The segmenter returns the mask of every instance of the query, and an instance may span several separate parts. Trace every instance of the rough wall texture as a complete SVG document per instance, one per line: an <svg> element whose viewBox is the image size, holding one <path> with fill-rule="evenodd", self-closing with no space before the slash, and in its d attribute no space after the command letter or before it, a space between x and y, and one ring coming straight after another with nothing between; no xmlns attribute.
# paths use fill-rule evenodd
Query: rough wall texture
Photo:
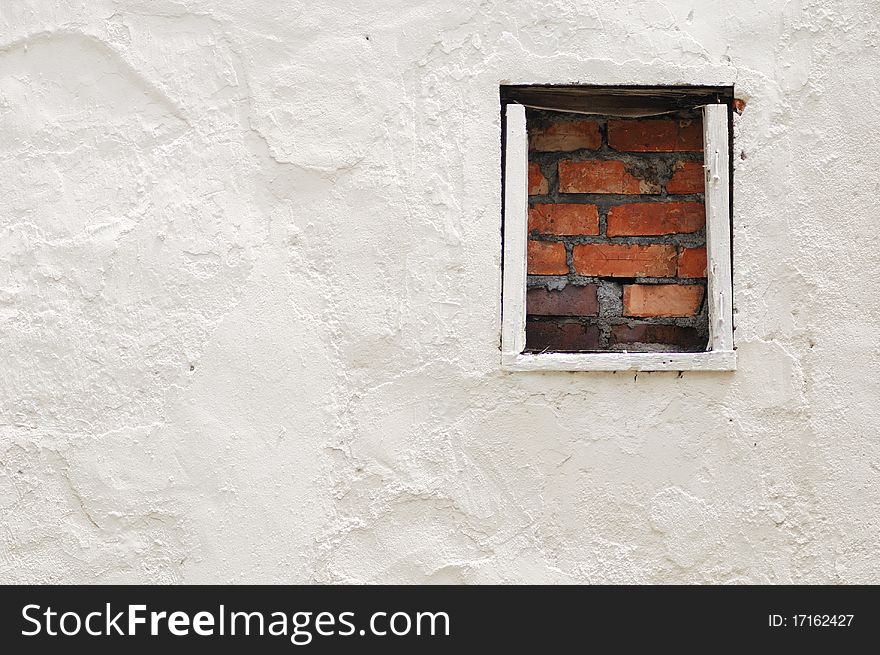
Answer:
<svg viewBox="0 0 880 655"><path fill-rule="evenodd" d="M702 118L699 109L640 119L577 115L563 111L527 111L531 176L528 221L529 240L526 345L527 351L621 351L682 352L706 350L708 338L708 314L706 298L706 252Z"/></svg>
<svg viewBox="0 0 880 655"><path fill-rule="evenodd" d="M848 0L709 2L336 2L97 0L86 3L19 0L0 4L0 373L0 580L81 582L869 582L877 580L880 539L880 395L876 217L880 215L878 47L878 4ZM500 283L499 83L734 84L747 109L737 120L734 250L738 372L722 374L506 374L499 371Z"/></svg>

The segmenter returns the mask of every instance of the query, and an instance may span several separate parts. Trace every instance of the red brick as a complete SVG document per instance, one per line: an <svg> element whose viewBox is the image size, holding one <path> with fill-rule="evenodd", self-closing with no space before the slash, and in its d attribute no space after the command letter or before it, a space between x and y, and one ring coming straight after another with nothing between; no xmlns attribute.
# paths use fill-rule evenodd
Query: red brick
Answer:
<svg viewBox="0 0 880 655"><path fill-rule="evenodd" d="M676 263L676 250L674 246L665 244L639 245L595 244L580 244L573 247L573 265L578 274L590 276L626 277L670 277L675 275Z"/></svg>
<svg viewBox="0 0 880 655"><path fill-rule="evenodd" d="M706 277L707 261L707 253L705 247L699 248L683 248L679 251L678 260L677 276L683 278L697 278Z"/></svg>
<svg viewBox="0 0 880 655"><path fill-rule="evenodd" d="M666 187L669 194L687 194L704 193L705 179L703 164L697 162L688 162L680 161L675 164L675 171L672 176Z"/></svg>
<svg viewBox="0 0 880 655"><path fill-rule="evenodd" d="M636 203L610 207L607 222L607 236L658 235L697 232L705 226L705 215L703 203L695 202L657 202L653 203Z"/></svg>
<svg viewBox="0 0 880 655"><path fill-rule="evenodd" d="M549 191L549 185L548 181L541 171L540 166L536 163L530 161L528 169L528 195L546 195Z"/></svg>
<svg viewBox="0 0 880 655"><path fill-rule="evenodd" d="M700 120L661 119L640 120L623 119L608 121L608 141L611 148L618 151L641 152L668 152L687 151L698 152L703 150L703 142L702 125Z"/></svg>
<svg viewBox="0 0 880 655"><path fill-rule="evenodd" d="M527 298L527 315L553 316L594 316L598 314L597 286L593 284L578 286L570 284L558 291L541 288L528 289Z"/></svg>
<svg viewBox="0 0 880 655"><path fill-rule="evenodd" d="M639 194L657 194L661 191L659 185L639 179L626 171L624 163L616 160L606 161L575 161L563 160L558 163L559 179L559 190L563 193Z"/></svg>
<svg viewBox="0 0 880 655"><path fill-rule="evenodd" d="M597 326L585 326L578 323L574 323L551 321L527 321L526 326L526 349L532 351L566 352L595 350L599 349L599 331Z"/></svg>
<svg viewBox="0 0 880 655"><path fill-rule="evenodd" d="M527 270L529 275L565 275L569 273L566 261L565 246L559 242L549 242L529 240L527 254Z"/></svg>
<svg viewBox="0 0 880 655"><path fill-rule="evenodd" d="M745 109L747 103L743 99L735 98L733 102L734 109L737 113L741 115Z"/></svg>
<svg viewBox="0 0 880 655"><path fill-rule="evenodd" d="M701 336L695 328L670 325L639 324L634 326L622 325L613 326L611 333L611 345L624 346L631 346L637 344L661 344L675 346L683 350L693 351L706 349L706 338Z"/></svg>
<svg viewBox="0 0 880 655"><path fill-rule="evenodd" d="M543 127L529 129L529 149L535 151L549 152L572 151L585 148L594 150L599 148L601 144L601 138L598 123L594 121L583 120L579 121L556 122Z"/></svg>
<svg viewBox="0 0 880 655"><path fill-rule="evenodd" d="M682 317L695 315L699 309L703 295L703 287L698 285L650 284L637 284L635 285L624 285L623 294L623 300L624 316L657 317Z"/></svg>
<svg viewBox="0 0 880 655"><path fill-rule="evenodd" d="M536 204L528 210L528 232L536 231L541 234L564 235L599 235L599 219L596 205L588 204Z"/></svg>

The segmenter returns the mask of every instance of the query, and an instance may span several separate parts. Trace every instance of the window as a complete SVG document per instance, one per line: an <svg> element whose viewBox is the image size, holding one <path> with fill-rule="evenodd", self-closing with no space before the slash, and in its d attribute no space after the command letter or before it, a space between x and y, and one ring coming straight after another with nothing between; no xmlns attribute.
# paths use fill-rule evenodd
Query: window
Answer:
<svg viewBox="0 0 880 655"><path fill-rule="evenodd" d="M730 137L732 89L725 87L665 87L661 88L502 86L504 126L504 231L502 327L502 364L507 370L572 371L605 370L734 370L736 361L733 343L730 220Z"/></svg>

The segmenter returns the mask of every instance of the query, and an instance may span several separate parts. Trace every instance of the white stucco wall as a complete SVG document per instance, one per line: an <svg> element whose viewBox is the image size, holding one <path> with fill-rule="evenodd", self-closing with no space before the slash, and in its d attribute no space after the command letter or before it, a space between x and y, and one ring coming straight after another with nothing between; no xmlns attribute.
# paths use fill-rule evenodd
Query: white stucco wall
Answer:
<svg viewBox="0 0 880 655"><path fill-rule="evenodd" d="M475 2L115 1L7 0L0 10L0 582L877 582L880 539L880 383L874 369L880 352L877 225L880 214L878 53L880 5L862 1ZM499 370L500 282L499 82L732 83L749 105L737 124L734 251L737 373L503 373Z"/></svg>

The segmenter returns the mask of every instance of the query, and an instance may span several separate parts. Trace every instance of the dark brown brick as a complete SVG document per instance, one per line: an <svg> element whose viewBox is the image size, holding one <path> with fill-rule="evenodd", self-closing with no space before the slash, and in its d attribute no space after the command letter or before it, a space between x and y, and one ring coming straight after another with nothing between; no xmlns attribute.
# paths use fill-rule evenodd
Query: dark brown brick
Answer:
<svg viewBox="0 0 880 655"><path fill-rule="evenodd" d="M599 348L599 331L597 326L585 326L579 323L552 321L527 321L526 326L526 349L530 351L570 352L596 350Z"/></svg>
<svg viewBox="0 0 880 655"><path fill-rule="evenodd" d="M611 346L632 346L638 344L660 344L677 346L684 351L694 351L703 350L706 345L706 338L701 336L695 328L670 325L646 324L638 324L633 326L623 325L613 326L611 334Z"/></svg>
<svg viewBox="0 0 880 655"><path fill-rule="evenodd" d="M593 284L578 286L570 284L560 290L549 291L543 288L534 288L529 290L527 294L527 314L531 315L552 316L594 316L598 314L597 286Z"/></svg>

